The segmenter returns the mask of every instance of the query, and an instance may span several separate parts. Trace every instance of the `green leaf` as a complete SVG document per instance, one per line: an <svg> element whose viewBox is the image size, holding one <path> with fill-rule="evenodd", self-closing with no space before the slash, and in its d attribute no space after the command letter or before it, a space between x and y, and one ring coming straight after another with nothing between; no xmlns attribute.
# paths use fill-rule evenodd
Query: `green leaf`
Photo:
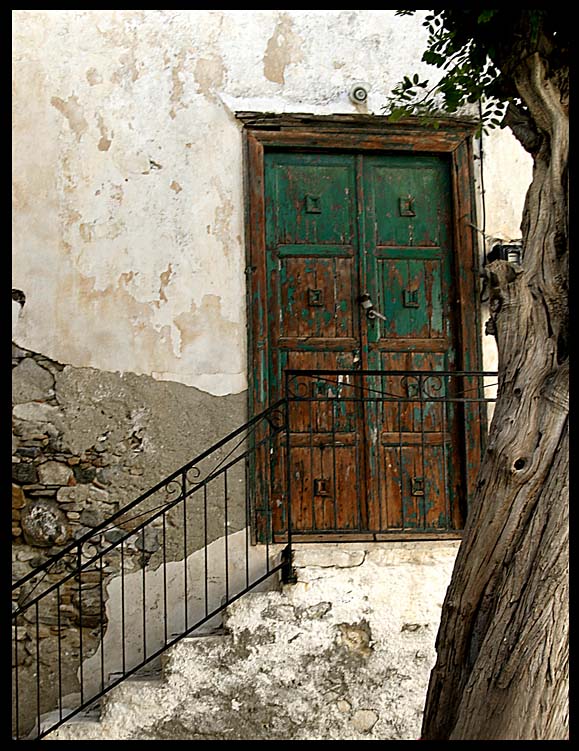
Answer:
<svg viewBox="0 0 579 751"><path fill-rule="evenodd" d="M394 108L388 117L389 121L396 122L404 117L407 113L406 109L402 108Z"/></svg>
<svg viewBox="0 0 579 751"><path fill-rule="evenodd" d="M443 61L444 58L440 55L436 53L431 50L427 50L423 53L422 60L423 61L430 64L437 64Z"/></svg>
<svg viewBox="0 0 579 751"><path fill-rule="evenodd" d="M478 17L477 23L481 24L489 22L498 11L496 10L483 10Z"/></svg>

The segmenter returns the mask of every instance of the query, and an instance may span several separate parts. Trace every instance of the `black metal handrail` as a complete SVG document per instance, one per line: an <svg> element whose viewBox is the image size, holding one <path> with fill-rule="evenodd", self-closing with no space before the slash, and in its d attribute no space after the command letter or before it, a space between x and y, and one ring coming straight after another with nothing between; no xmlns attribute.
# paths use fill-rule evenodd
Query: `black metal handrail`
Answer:
<svg viewBox="0 0 579 751"><path fill-rule="evenodd" d="M245 486L249 465L283 439L287 405L283 398L74 541L13 585L13 594L19 594L19 603L13 614L13 738L40 739L94 703L121 682L157 659L171 645L214 620L229 604L279 572L286 579L291 579L291 551L288 545L274 557L270 546L271 532L266 533L260 553L250 543L253 510ZM65 685L78 682L77 696L65 707ZM147 614L153 600L162 613L162 624ZM78 635L78 646L71 661L70 625ZM217 578L223 582L222 590L211 590L210 581ZM106 622L116 605L117 622ZM106 636L117 654L106 653ZM112 541L103 535L115 531ZM114 593L110 586L121 580ZM50 623L55 633L45 633Z"/></svg>
<svg viewBox="0 0 579 751"><path fill-rule="evenodd" d="M286 495L289 507L288 514L294 509L294 521L289 530L280 518L274 526L274 540L299 535L300 541L328 539L340 535L341 540L429 539L441 534L458 537L464 522L485 445L490 404L496 400L490 390L499 386L496 371L471 371L429 369L354 370L350 369L289 369L285 371L285 392L288 402Z"/></svg>
<svg viewBox="0 0 579 751"><path fill-rule="evenodd" d="M90 706L124 680L157 660L165 650L194 631L210 626L228 605L278 573L285 582L296 581L292 565L292 540L296 534L318 540L338 532L353 539L361 533L417 532L420 525L430 532L453 527L450 515L444 525L428 519L427 494L442 494L441 504L448 512L448 475L453 471L446 447L447 435L468 412L478 416L482 434L486 432L486 403L494 401L484 391L496 385L496 372L412 370L290 370L285 370L285 392L282 398L73 542L12 585L19 602L13 614L13 737L39 740ZM418 487L417 522L402 511L400 521L361 510L369 488L353 487L359 497L354 522L338 522L338 511L349 502L340 483L336 455L364 433L360 413L388 436L385 444L394 465L399 457L398 474L388 480L394 493L409 493L403 454L414 453L413 462L422 462L422 488ZM322 452L334 454L324 477L316 478L304 463L323 467ZM438 485L426 476L434 461L440 462ZM343 426L356 413L352 424L359 434L354 440ZM386 478L377 477L375 493L381 499ZM300 491L296 484L297 475L312 474ZM316 513L325 506L323 525L317 524ZM303 517L308 504L312 507L310 523ZM405 422L411 412L414 416L411 432ZM433 434L437 435L436 456L431 450ZM221 590L212 586L215 579L222 583ZM78 696L67 697L72 685ZM361 456L352 451L353 464Z"/></svg>

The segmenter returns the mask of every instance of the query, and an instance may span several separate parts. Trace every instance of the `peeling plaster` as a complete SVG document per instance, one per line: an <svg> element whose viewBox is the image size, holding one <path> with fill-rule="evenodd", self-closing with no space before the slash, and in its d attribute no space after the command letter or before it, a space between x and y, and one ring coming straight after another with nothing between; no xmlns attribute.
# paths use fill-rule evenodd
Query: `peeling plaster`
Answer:
<svg viewBox="0 0 579 751"><path fill-rule="evenodd" d="M175 324L181 335L180 342L181 351L188 346L196 342L202 341L204 345L203 350L204 354L200 354L202 368L199 372L212 373L212 361L219 362L219 352L224 356L235 341L239 326L223 317L221 306L221 299L218 295L208 294L203 296L203 298L199 307L192 302L190 312L181 314L175 318ZM215 373L220 372L215 368Z"/></svg>
<svg viewBox="0 0 579 751"><path fill-rule="evenodd" d="M83 134L87 131L89 126L83 114L83 111L76 96L70 96L66 102L58 97L51 97L51 104L64 115L68 122L70 128L74 133L79 142Z"/></svg>
<svg viewBox="0 0 579 751"><path fill-rule="evenodd" d="M102 77L96 68L89 68L86 73L86 78L90 85L92 86L100 84L103 80Z"/></svg>
<svg viewBox="0 0 579 751"><path fill-rule="evenodd" d="M219 195L221 203L215 207L213 227L212 225L211 234L215 235L222 245L224 253L227 257L231 251L231 241L232 237L231 226L231 222L235 208L221 184L219 178L213 178L211 183L216 189Z"/></svg>
<svg viewBox="0 0 579 751"><path fill-rule="evenodd" d="M221 57L215 55L209 58L201 58L197 60L194 70L195 79L199 87L200 93L207 95L213 90L222 86L225 74L224 66Z"/></svg>
<svg viewBox="0 0 579 751"><path fill-rule="evenodd" d="M131 51L121 54L118 59L121 66L112 74L110 81L115 84L122 84L137 81L140 75L139 65L137 63L134 49L129 50Z"/></svg>
<svg viewBox="0 0 579 751"><path fill-rule="evenodd" d="M160 299L158 305L162 301L167 302L167 298L164 291L170 281L171 277L173 273L172 265L169 263L166 271L160 274L160 278L161 284L159 288L159 297Z"/></svg>
<svg viewBox="0 0 579 751"><path fill-rule="evenodd" d="M265 77L271 81L282 84L285 82L285 69L291 63L298 63L304 59L301 50L301 37L293 31L294 25L292 19L286 14L282 14L273 34L269 39L263 61Z"/></svg>
<svg viewBox="0 0 579 751"><path fill-rule="evenodd" d="M191 10L53 11L14 11L14 140L13 285L27 294L27 307L13 322L16 343L73 365L150 374L162 380L172 379L220 394L244 390L247 385L242 141L235 111L338 113L357 111L346 95L353 80L372 81L367 110L380 115L384 95L409 68L432 78L433 70L419 61L425 34L420 18L394 18L394 11L195 11ZM487 234L513 230L531 174L530 161L510 135L502 132L500 142L490 137L485 144L485 181L487 189ZM499 177L505 170L510 176L507 194Z"/></svg>
<svg viewBox="0 0 579 751"><path fill-rule="evenodd" d="M98 144L97 148L101 151L108 151L112 142L112 133L111 135L111 139L108 138L108 133L104 123L104 120L101 114L96 114L99 130L101 134L101 138Z"/></svg>
<svg viewBox="0 0 579 751"><path fill-rule="evenodd" d="M181 49L177 56L178 63L173 66L171 71L172 83L172 89L170 98L171 106L169 114L172 119L176 118L178 110L183 109L187 106L183 100L184 92L184 85L182 79L184 75L185 60L187 52Z"/></svg>

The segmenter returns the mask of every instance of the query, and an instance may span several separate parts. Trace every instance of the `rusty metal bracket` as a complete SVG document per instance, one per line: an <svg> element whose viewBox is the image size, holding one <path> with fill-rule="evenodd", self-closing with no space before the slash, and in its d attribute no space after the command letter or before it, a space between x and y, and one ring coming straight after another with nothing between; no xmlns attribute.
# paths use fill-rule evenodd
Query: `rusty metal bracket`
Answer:
<svg viewBox="0 0 579 751"><path fill-rule="evenodd" d="M424 478L420 477L415 477L411 479L411 494L414 496L424 496Z"/></svg>
<svg viewBox="0 0 579 751"><path fill-rule="evenodd" d="M328 481L322 478L315 478L314 481L314 496L329 496Z"/></svg>
<svg viewBox="0 0 579 751"><path fill-rule="evenodd" d="M404 289L403 292L403 303L404 307L411 308L419 308L418 295L418 290L414 290Z"/></svg>
<svg viewBox="0 0 579 751"><path fill-rule="evenodd" d="M405 217L413 217L417 215L414 208L415 197L409 195L409 196L399 198L399 210L400 216Z"/></svg>

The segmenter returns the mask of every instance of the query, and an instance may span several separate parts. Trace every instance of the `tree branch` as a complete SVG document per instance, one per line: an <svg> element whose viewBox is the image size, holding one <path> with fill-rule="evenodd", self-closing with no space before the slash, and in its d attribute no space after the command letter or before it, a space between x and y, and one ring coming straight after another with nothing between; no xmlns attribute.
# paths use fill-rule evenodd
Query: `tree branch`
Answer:
<svg viewBox="0 0 579 751"><path fill-rule="evenodd" d="M511 102L510 102L507 108L501 127L508 126L526 151L533 155L538 152L543 138L537 129L531 116L525 111Z"/></svg>

